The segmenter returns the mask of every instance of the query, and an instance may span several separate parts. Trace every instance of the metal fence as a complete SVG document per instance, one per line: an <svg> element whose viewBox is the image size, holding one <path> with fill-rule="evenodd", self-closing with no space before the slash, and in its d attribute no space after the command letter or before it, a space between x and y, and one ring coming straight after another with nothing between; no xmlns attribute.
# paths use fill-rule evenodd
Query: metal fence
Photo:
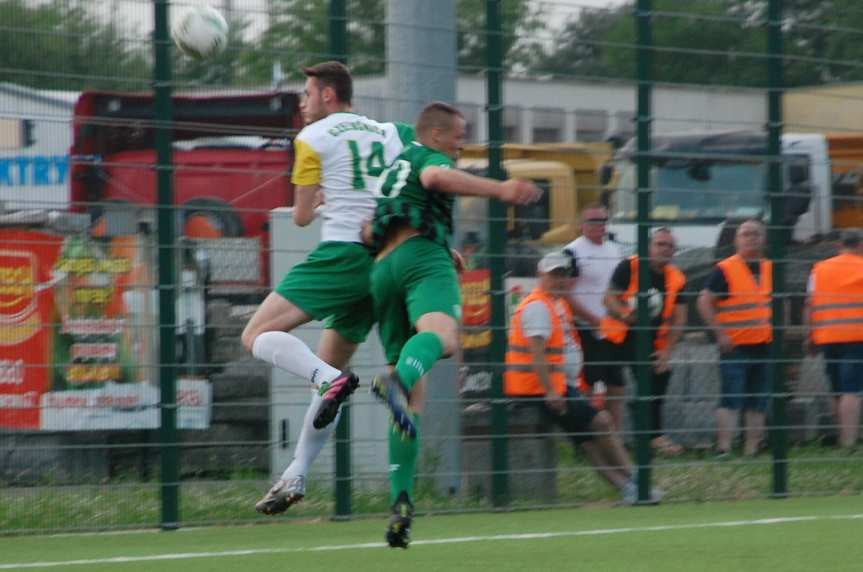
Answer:
<svg viewBox="0 0 863 572"><path fill-rule="evenodd" d="M292 141L301 126L302 66L334 58L348 63L354 75L354 108L372 118L412 123L421 107L433 99L454 102L467 119L467 143L459 166L497 178L526 177L544 186L545 199L526 208L460 198L453 241L469 263L461 278L465 315L460 356L440 362L431 373L415 502L420 513L617 503L621 494L600 477L590 457L541 414L541 400L515 400L503 395L503 361L510 315L535 282L537 258L578 238L585 205L607 205L610 232L623 251L649 263L649 231L668 226L678 241L673 262L686 274L688 319L671 359L672 373L662 408L665 434L684 451L668 458L650 446L651 390L649 264L640 264L636 355L614 363L630 366L622 399L623 423L615 432L625 442L642 502L659 486L666 502L859 493L863 484L863 459L854 447L838 447L837 398L825 375L824 356L804 353L803 301L812 264L836 253L841 229L862 227L863 126L858 37L863 31L863 11L849 0L816 3L724 0L611 2L508 0L335 0L314 3L291 0L52 0L0 0L0 282L0 533L193 525L264 520L253 505L292 458L309 399L308 383L252 358L239 341L244 325L273 286L318 243L317 229L299 229L290 221ZM722 393L716 344L698 316L695 299L717 261L731 253L735 225L751 217L767 223L774 284L768 430L758 454L744 456L736 436L730 457L717 455L715 411ZM306 497L285 518L374 516L388 511L387 411L359 391L307 477ZM170 38L171 25L187 10L208 3L219 9L229 25L225 50L200 60L181 54ZM374 331L351 363L364 385L387 366ZM295 332L314 349L323 326L313 322Z"/></svg>

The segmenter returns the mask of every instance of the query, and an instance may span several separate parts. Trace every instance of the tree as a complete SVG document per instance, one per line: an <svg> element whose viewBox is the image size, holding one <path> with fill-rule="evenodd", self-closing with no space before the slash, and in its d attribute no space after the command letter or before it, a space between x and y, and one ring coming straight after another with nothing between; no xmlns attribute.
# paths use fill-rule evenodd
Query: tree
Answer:
<svg viewBox="0 0 863 572"><path fill-rule="evenodd" d="M75 90L82 89L107 89L138 90L145 89L150 79L147 49L149 45L137 45L126 41L115 27L101 21L87 8L88 4L71 4L62 0L53 0L48 3L33 5L25 0L0 0L0 20L5 30L0 36L0 74L0 80L38 88Z"/></svg>
<svg viewBox="0 0 863 572"><path fill-rule="evenodd" d="M655 0L653 4L654 80L661 82L767 87L766 30L767 0L692 0L684 4L673 0ZM786 0L783 21L786 84L792 86L863 79L863 65L859 64L863 55L863 10L855 0ZM569 22L537 69L559 76L635 78L636 42L633 6L631 2L616 9L584 12L579 19Z"/></svg>
<svg viewBox="0 0 863 572"><path fill-rule="evenodd" d="M502 38L505 69L512 71L523 71L534 67L537 60L541 54L541 41L537 35L543 28L542 16L544 12L541 6L526 0L502 0L501 18ZM480 73L487 68L486 41L486 22L485 3L474 0L457 0L457 35L458 63L459 69L465 73Z"/></svg>
<svg viewBox="0 0 863 572"><path fill-rule="evenodd" d="M612 69L605 56L609 34L618 24L630 18L631 6L622 6L614 9L583 10L578 18L570 20L555 38L549 52L541 58L533 70L538 75L551 75L557 77L601 78L619 75L621 71Z"/></svg>
<svg viewBox="0 0 863 572"><path fill-rule="evenodd" d="M269 79L274 61L280 61L288 78L301 78L299 67L333 57L328 52L328 2L303 0L271 0L268 28L259 39L255 51L244 54L244 67L250 76L262 81ZM386 0L348 0L350 62L352 70L357 75L381 74L385 73L386 37ZM504 0L502 18L504 47L507 67L513 69L529 67L537 52L536 41L530 37L541 25L541 11L528 0ZM466 73L475 73L486 68L485 43L485 3L474 0L457 0L457 39L459 68Z"/></svg>
<svg viewBox="0 0 863 572"><path fill-rule="evenodd" d="M267 28L257 41L254 50L242 54L244 68L248 77L259 82L270 80L273 63L280 62L288 79L297 79L302 77L299 67L334 58L328 49L329 13L328 2L301 0L271 0ZM349 17L348 25L351 67L355 74L383 73L385 53L385 24L383 0L349 0L347 8Z"/></svg>

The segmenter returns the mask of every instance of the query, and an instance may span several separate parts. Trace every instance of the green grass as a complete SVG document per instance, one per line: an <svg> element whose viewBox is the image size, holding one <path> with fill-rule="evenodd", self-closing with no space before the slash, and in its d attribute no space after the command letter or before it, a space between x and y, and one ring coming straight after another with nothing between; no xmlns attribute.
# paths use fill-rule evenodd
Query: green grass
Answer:
<svg viewBox="0 0 863 572"><path fill-rule="evenodd" d="M385 549L381 542L385 519L364 519L341 523L325 521L300 521L266 526L214 527L159 533L89 534L0 538L0 570L23 570L15 564L54 563L52 567L33 567L26 570L53 570L194 572L316 570L386 571L467 570L522 571L526 570L681 571L776 570L810 572L814 570L859 570L863 552L859 536L863 499L858 496L710 503L692 503L653 507L610 508L597 506L575 509L417 517L414 527L414 545L407 551ZM121 557L133 558L127 561L67 563L72 560L96 560ZM559 535L548 537L499 537L527 533ZM804 516L805 520L782 522L763 520ZM192 558L177 558L180 553L198 553ZM232 555L212 554L243 550ZM762 520L760 524L745 523L754 519Z"/></svg>
<svg viewBox="0 0 863 572"><path fill-rule="evenodd" d="M89 529L139 528L157 526L160 514L159 483L138 483L127 480L121 482L75 486L9 487L0 489L0 533L43 532ZM698 501L763 499L770 495L772 484L772 458L767 454L752 460L739 458L720 463L705 455L690 453L672 460L657 460L653 473L655 484L666 491L665 504ZM262 479L237 479L210 482L184 481L180 491L182 523L186 525L250 523L270 520L255 514L251 507L268 485ZM836 449L813 447L792 448L789 466L789 490L792 496L845 495L863 492L863 454L844 455ZM597 505L610 506L617 501L617 493L578 457L573 455L571 446L561 441L559 469L557 474L558 496L555 503L565 506ZM436 491L429 481L421 479L417 486L416 504L420 512L446 512L491 510L489 499L468 491L451 496ZM374 479L356 484L352 501L354 514L377 515L387 512L389 501L385 477L381 475ZM290 519L326 518L333 513L333 498L330 488L311 481L304 501L291 509ZM528 508L548 504L539 494L515 494L511 508Z"/></svg>

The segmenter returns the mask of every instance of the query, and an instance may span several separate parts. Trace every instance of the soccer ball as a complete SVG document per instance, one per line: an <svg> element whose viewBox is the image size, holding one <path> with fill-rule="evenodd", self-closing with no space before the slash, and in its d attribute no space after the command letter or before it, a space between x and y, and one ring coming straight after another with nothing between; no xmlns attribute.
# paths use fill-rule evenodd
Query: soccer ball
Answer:
<svg viewBox="0 0 863 572"><path fill-rule="evenodd" d="M228 24L222 14L211 6L197 6L186 11L177 18L172 26L171 35L176 46L185 54L197 59L202 59L216 56L225 49L228 39Z"/></svg>

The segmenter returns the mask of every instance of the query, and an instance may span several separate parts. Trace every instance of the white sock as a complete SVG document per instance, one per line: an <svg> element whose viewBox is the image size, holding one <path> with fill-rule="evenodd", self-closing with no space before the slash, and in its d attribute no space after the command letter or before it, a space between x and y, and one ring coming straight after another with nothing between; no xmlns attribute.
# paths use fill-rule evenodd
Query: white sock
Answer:
<svg viewBox="0 0 863 572"><path fill-rule="evenodd" d="M341 374L340 370L334 368L317 357L303 341L291 334L279 331L269 331L258 335L253 344L253 352L254 356L290 373L308 380L315 386L331 381Z"/></svg>
<svg viewBox="0 0 863 572"><path fill-rule="evenodd" d="M299 475L305 476L311 463L317 458L338 423L342 411L340 407L335 420L322 429L315 429L312 424L322 399L317 392L313 390L312 398L304 419L303 426L294 451L294 457L291 463L282 474L283 479L289 480Z"/></svg>

